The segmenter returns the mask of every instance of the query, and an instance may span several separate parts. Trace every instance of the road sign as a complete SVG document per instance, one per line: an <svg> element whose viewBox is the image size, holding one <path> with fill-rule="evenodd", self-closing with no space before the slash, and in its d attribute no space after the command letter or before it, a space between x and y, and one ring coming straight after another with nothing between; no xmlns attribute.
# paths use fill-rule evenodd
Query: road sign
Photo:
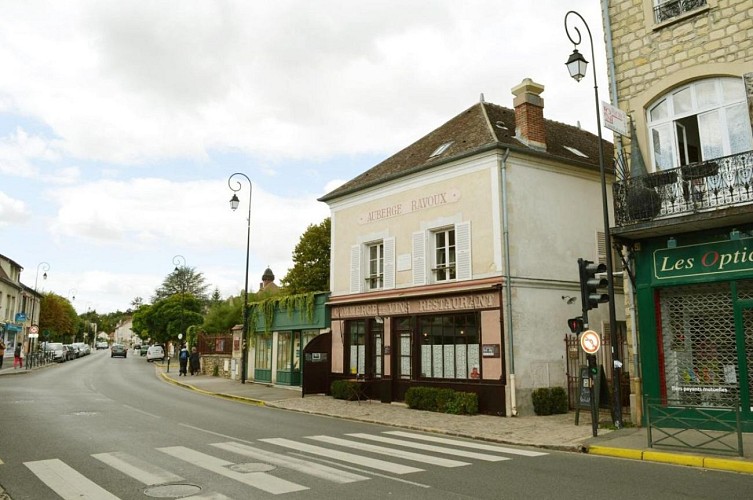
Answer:
<svg viewBox="0 0 753 500"><path fill-rule="evenodd" d="M37 325L32 325L30 328L30 333L33 334L38 334L38 332L39 330Z"/></svg>
<svg viewBox="0 0 753 500"><path fill-rule="evenodd" d="M600 348L601 342L600 335L596 332L592 330L587 330L581 334L580 341L581 348L588 354L595 354Z"/></svg>
<svg viewBox="0 0 753 500"><path fill-rule="evenodd" d="M38 338L39 334L37 333L31 333L27 336L31 339L34 339Z"/></svg>

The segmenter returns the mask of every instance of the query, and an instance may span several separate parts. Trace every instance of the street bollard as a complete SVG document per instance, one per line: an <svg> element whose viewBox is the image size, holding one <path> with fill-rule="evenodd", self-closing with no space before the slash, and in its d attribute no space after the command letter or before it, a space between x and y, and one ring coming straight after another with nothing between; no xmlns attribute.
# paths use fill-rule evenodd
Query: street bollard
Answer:
<svg viewBox="0 0 753 500"><path fill-rule="evenodd" d="M170 369L170 357L168 357L167 360L167 373L169 373Z"/></svg>

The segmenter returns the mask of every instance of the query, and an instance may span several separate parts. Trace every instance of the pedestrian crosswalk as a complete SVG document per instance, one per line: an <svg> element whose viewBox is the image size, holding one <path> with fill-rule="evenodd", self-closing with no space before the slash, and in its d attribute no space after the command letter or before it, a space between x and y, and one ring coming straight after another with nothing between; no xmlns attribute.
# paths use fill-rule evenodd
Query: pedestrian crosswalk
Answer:
<svg viewBox="0 0 753 500"><path fill-rule="evenodd" d="M125 476L145 487L197 482L198 473L187 479L184 471L196 469L272 495L281 495L315 488L322 481L336 485L345 485L387 476L403 477L433 468L451 469L471 466L477 462L505 462L515 457L534 458L547 453L405 431L389 431L381 433L353 433L338 435L314 435L294 439L279 437L264 438L253 441L228 441L209 443L203 450L180 445L145 449L144 454L138 456L119 451L92 454L91 458L115 471L118 476ZM26 467L52 491L65 500L78 499L116 500L118 492L108 490L96 483L95 479L57 458L24 463ZM199 494L185 498L196 500L231 500L221 491L205 491L201 484L196 484ZM102 471L97 477L105 477Z"/></svg>

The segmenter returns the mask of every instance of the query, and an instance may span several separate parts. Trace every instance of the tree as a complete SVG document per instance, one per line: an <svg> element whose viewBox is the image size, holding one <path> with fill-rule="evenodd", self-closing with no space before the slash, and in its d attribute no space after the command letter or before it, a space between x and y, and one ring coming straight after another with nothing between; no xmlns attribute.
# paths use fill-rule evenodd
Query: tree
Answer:
<svg viewBox="0 0 753 500"><path fill-rule="evenodd" d="M227 333L231 331L232 327L242 322L242 315L243 301L242 297L232 297L227 300L212 304L209 309L201 326L202 331L215 334L218 333ZM248 298L251 299L251 293Z"/></svg>
<svg viewBox="0 0 753 500"><path fill-rule="evenodd" d="M68 340L78 332L78 317L74 308L68 300L52 292L48 292L43 295L40 305L39 327L46 341L55 341L60 342Z"/></svg>
<svg viewBox="0 0 753 500"><path fill-rule="evenodd" d="M152 302L155 303L170 296L178 294L183 294L192 295L203 301L207 301L207 290L209 286L205 282L205 278L201 272L196 272L195 269L187 266L175 267L175 270L166 277L162 284L155 292Z"/></svg>
<svg viewBox="0 0 753 500"><path fill-rule="evenodd" d="M194 325L203 324L202 303L197 297L187 294L177 294L155 302L150 306L143 306L133 315L132 331L144 339L149 338L154 342L161 343L178 340L178 335L185 337L187 329Z"/></svg>
<svg viewBox="0 0 753 500"><path fill-rule="evenodd" d="M301 237L293 252L293 259L294 265L288 272L281 282L287 293L296 294L329 290L331 237L331 218L327 218L318 225L310 225Z"/></svg>

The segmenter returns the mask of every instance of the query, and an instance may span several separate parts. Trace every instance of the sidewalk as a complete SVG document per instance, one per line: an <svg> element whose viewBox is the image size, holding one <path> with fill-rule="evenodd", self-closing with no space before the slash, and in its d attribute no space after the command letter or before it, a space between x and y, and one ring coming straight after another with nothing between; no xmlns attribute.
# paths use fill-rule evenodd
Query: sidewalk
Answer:
<svg viewBox="0 0 753 500"><path fill-rule="evenodd" d="M744 457L732 457L720 455L662 451L658 448L649 449L646 428L626 428L618 430L598 429L598 437L593 437L588 412L581 413L580 426L574 425L574 414L504 418L484 415L464 416L412 410L401 404L387 404L375 401L344 401L321 395L301 397L300 388L291 388L248 382L244 384L219 377L201 376L179 377L177 371L166 372L164 366L157 365L157 372L165 381L209 395L242 401L251 404L410 429L502 443L592 454L753 474L753 434L743 434Z"/></svg>

